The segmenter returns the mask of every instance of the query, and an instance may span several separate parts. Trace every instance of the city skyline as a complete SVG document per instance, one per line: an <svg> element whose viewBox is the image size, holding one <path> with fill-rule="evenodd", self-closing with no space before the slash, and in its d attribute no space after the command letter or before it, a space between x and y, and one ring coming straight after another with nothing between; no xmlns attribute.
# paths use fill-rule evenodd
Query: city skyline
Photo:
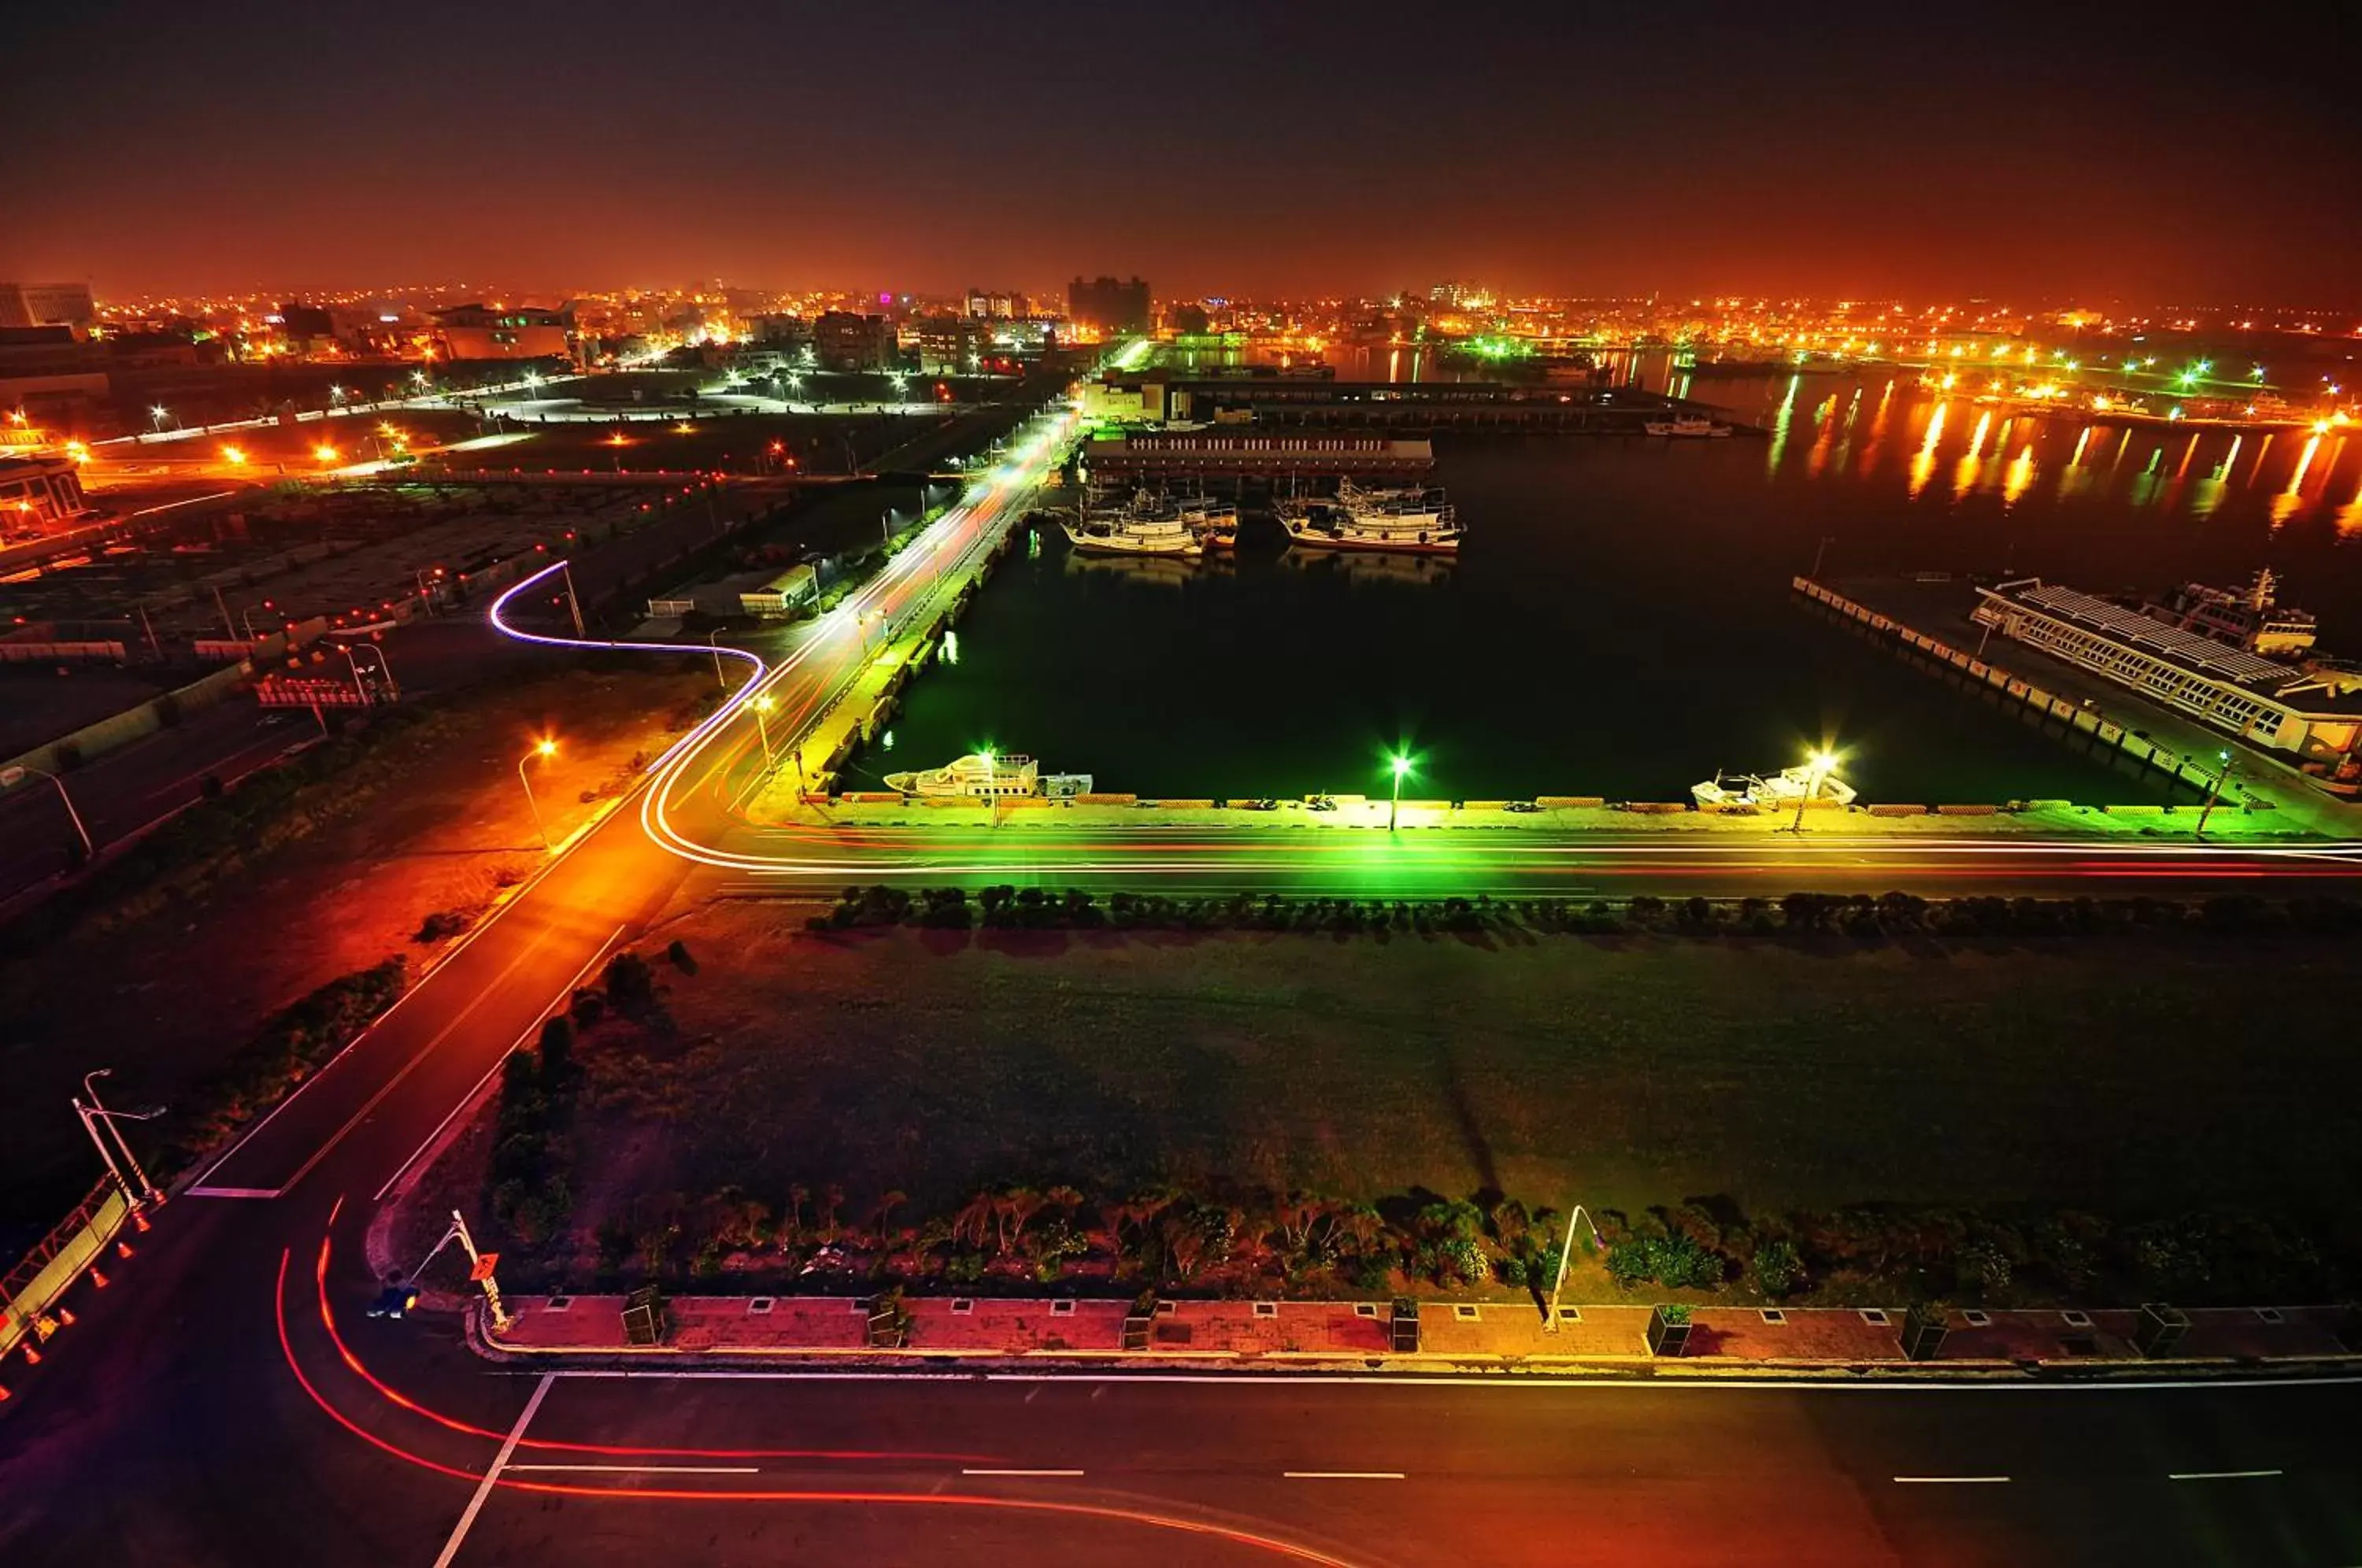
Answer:
<svg viewBox="0 0 2362 1568"><path fill-rule="evenodd" d="M431 5L378 48L277 3L232 17L44 16L21 36L29 57L107 61L105 73L42 72L14 104L19 194L46 216L0 242L0 276L82 278L108 296L275 286L280 280L499 277L502 287L722 277L756 288L837 280L922 293L1109 272L1149 276L1163 294L1385 295L1418 279L1478 276L1507 294L1714 293L2092 298L2341 306L2362 219L2323 193L2353 186L2357 157L2337 132L2331 64L2279 39L2226 31L2202 53L2087 16L2028 17L1976 40L1948 39L1930 18L1850 7L1814 32L1725 14L1677 24L1513 8L1456 17L1440 50L1425 13L1384 7L1267 17L1219 7L1181 25L1052 6L1012 18L923 10L898 21L692 17L676 27L690 64L629 75L634 24L617 8L513 6L489 17ZM105 139L81 130L95 103L111 119Z"/></svg>

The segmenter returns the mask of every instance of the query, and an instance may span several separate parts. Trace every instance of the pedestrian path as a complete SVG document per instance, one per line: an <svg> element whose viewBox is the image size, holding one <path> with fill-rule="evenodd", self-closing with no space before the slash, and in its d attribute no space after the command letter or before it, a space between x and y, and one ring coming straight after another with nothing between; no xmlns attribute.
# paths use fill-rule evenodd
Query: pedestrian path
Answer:
<svg viewBox="0 0 2362 1568"><path fill-rule="evenodd" d="M1432 1364L1578 1370L1676 1362L1704 1368L1776 1371L1908 1366L1901 1309L1694 1308L1687 1344L1677 1356L1650 1350L1650 1305L1565 1306L1554 1330L1529 1301L1418 1302L1415 1349L1396 1347L1396 1305L1381 1301L1164 1301L1125 1331L1136 1309L1131 1301L1064 1298L926 1297L883 1303L882 1328L903 1335L902 1345L872 1343L873 1300L842 1297L680 1297L667 1302L668 1327L659 1344L631 1346L623 1329L625 1298L615 1295L509 1298L510 1326L483 1337L494 1353L798 1361L867 1356L1296 1364L1309 1368ZM1948 1311L1941 1350L1925 1365L1963 1370L2156 1362L2223 1365L2345 1358L2359 1364L2352 1309L2331 1308L2190 1309L2188 1328L2166 1356L2144 1356L2138 1309Z"/></svg>

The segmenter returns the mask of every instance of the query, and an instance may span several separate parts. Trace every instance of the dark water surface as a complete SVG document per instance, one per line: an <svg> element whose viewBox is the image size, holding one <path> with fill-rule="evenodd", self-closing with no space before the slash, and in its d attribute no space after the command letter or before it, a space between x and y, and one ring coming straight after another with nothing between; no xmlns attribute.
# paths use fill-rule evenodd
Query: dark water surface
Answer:
<svg viewBox="0 0 2362 1568"><path fill-rule="evenodd" d="M893 725L895 745L855 758L854 778L937 764L988 743L1140 794L1229 797L1381 790L1384 754L1400 744L1420 759L1411 793L1463 799L1573 793L1674 801L1718 767L1769 771L1832 743L1867 801L2161 800L2162 782L2040 734L2014 709L1978 701L1805 610L1787 586L1828 536L1824 576L2015 569L2096 591L2163 588L2189 577L2230 585L2268 563L2281 575L2284 599L2322 615L2326 646L2362 653L2362 438L2122 428L2060 415L2016 416L1921 390L1908 378L1696 382L1689 391L1773 432L1770 439L1441 438L1438 473L1472 532L1457 561L1344 557L1284 549L1277 530L1250 522L1236 563L1085 562L1047 546L1005 562L958 631L959 661L915 680Z"/></svg>

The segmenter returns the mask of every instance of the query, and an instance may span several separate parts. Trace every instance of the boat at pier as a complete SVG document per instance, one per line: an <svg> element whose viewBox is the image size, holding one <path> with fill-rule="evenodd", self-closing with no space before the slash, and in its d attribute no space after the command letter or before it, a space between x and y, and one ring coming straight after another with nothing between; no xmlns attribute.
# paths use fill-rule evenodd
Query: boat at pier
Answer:
<svg viewBox="0 0 2362 1568"><path fill-rule="evenodd" d="M1235 547L1239 523L1238 508L1235 502L1200 494L1175 498L1174 502L1185 525L1194 532L1208 550L1227 550Z"/></svg>
<svg viewBox="0 0 2362 1568"><path fill-rule="evenodd" d="M1087 555L1195 558L1203 554L1206 543L1178 503L1143 491L1120 506L1110 506L1087 501L1077 515L1058 517L1057 525L1074 549Z"/></svg>
<svg viewBox="0 0 2362 1568"><path fill-rule="evenodd" d="M1088 775L1041 775L1038 763L1029 756L987 752L965 755L944 767L887 774L883 780L886 787L908 796L924 799L1000 799L1040 796L1061 800L1091 791L1092 778Z"/></svg>
<svg viewBox="0 0 2362 1568"><path fill-rule="evenodd" d="M1364 490L1348 480L1335 498L1325 500L1283 500L1275 512L1292 542L1311 548L1429 555L1456 553L1465 532L1440 489Z"/></svg>
<svg viewBox="0 0 2362 1568"><path fill-rule="evenodd" d="M1688 415L1678 415L1669 421L1647 421L1642 427L1649 436L1655 436L1690 438L1718 438L1730 436L1733 432L1729 425L1717 423L1709 417Z"/></svg>
<svg viewBox="0 0 2362 1568"><path fill-rule="evenodd" d="M1841 806L1851 804L1858 793L1854 787L1828 773L1799 765L1768 776L1717 772L1712 779L1693 786L1692 795L1700 806L1711 810L1749 807L1763 810L1791 808L1806 800L1827 799Z"/></svg>

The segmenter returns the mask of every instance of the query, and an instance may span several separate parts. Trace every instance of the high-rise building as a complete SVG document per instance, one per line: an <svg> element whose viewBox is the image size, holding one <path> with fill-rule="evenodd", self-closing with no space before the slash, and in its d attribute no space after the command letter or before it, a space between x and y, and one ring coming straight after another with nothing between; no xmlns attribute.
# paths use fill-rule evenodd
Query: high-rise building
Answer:
<svg viewBox="0 0 2362 1568"><path fill-rule="evenodd" d="M971 288L966 292L965 313L971 319L1001 320L1023 319L1030 315L1030 302L1024 294L1001 291L988 291Z"/></svg>
<svg viewBox="0 0 2362 1568"><path fill-rule="evenodd" d="M1070 282L1067 293L1067 310L1070 320L1097 328L1103 335L1148 332L1152 319L1149 284L1136 275L1127 282L1104 275L1087 282L1078 276Z"/></svg>

